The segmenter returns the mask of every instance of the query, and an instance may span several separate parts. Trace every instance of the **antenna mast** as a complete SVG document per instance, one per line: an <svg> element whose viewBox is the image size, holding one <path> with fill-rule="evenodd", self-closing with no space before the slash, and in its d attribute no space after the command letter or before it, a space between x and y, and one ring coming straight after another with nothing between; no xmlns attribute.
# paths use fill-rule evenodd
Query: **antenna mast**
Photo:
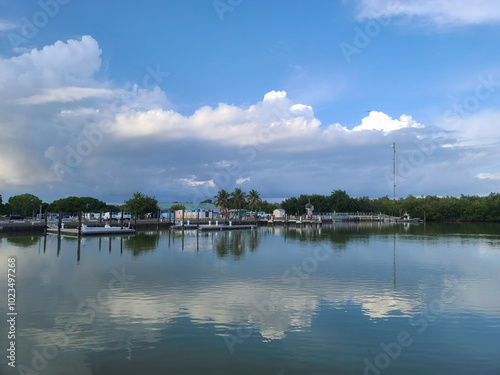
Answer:
<svg viewBox="0 0 500 375"><path fill-rule="evenodd" d="M393 151L393 199L395 202L396 192L396 171L395 166L396 148L396 144L394 141L392 145Z"/></svg>

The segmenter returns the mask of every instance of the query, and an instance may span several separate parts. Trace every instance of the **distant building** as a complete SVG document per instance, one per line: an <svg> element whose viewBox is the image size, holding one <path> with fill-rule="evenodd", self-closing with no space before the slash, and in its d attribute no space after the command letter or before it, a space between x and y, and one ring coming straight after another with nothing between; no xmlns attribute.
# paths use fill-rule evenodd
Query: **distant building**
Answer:
<svg viewBox="0 0 500 375"><path fill-rule="evenodd" d="M305 205L306 213L306 215L311 216L313 215L314 207L310 202Z"/></svg>
<svg viewBox="0 0 500 375"><path fill-rule="evenodd" d="M247 216L247 214L249 211L245 209L232 209L228 210L229 219L240 219L243 217Z"/></svg>
<svg viewBox="0 0 500 375"><path fill-rule="evenodd" d="M162 218L170 219L170 214L174 215L174 213L170 211L171 207L177 205L181 204L185 206L184 215L184 219L196 219L199 217L200 219L207 218L217 218L220 214L220 208L210 203L196 203L174 202L159 202L158 205L161 211ZM183 210L175 210L175 216L178 220L183 216Z"/></svg>
<svg viewBox="0 0 500 375"><path fill-rule="evenodd" d="M273 212L274 217L277 218L284 218L285 216L285 210L283 209L275 209Z"/></svg>
<svg viewBox="0 0 500 375"><path fill-rule="evenodd" d="M99 219L100 213L84 213L83 216L84 219L91 220L97 220Z"/></svg>

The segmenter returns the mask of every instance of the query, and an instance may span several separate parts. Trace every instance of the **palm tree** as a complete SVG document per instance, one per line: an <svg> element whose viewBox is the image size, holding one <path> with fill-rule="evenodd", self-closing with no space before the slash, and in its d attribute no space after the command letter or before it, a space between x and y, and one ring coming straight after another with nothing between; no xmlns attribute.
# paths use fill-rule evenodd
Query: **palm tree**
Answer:
<svg viewBox="0 0 500 375"><path fill-rule="evenodd" d="M226 213L227 216L227 209L229 205L230 195L225 189L221 189L214 198L215 199L214 203L215 205L220 207L222 211Z"/></svg>
<svg viewBox="0 0 500 375"><path fill-rule="evenodd" d="M250 190L247 198L247 202L254 213L254 219L256 219L255 210L254 208L260 203L262 202L262 199L260 197L260 193L254 189L253 189L251 190Z"/></svg>
<svg viewBox="0 0 500 375"><path fill-rule="evenodd" d="M246 193L240 188L235 188L233 192L231 194L231 198L232 206L236 209L240 210L239 218L240 217L241 219L241 209L244 202L245 204L246 198Z"/></svg>

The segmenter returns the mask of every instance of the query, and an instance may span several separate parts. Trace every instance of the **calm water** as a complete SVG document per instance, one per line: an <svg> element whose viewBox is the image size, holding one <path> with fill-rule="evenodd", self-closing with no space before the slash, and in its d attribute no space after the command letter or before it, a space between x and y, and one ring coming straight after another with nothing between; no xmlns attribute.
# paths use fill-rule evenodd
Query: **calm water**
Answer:
<svg viewBox="0 0 500 375"><path fill-rule="evenodd" d="M256 231L205 234L144 232L132 237L88 238L81 241L53 236L0 236L1 274L2 286L0 296L7 313L7 258L15 256L17 268L16 370L7 366L5 355L1 361L0 373L79 374L424 374L500 374L500 224L430 224L414 226L369 226L340 224L319 229L263 228ZM3 348L7 348L7 324L4 320L0 328Z"/></svg>

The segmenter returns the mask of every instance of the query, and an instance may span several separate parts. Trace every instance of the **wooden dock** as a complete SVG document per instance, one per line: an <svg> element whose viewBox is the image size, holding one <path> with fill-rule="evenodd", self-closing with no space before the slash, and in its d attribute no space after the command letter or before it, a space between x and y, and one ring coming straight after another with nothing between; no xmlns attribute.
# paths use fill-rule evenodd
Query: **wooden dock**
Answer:
<svg viewBox="0 0 500 375"><path fill-rule="evenodd" d="M183 225L179 224L180 225L172 225L170 228L170 229L175 230L195 230L199 227L197 225L193 224L187 224Z"/></svg>
<svg viewBox="0 0 500 375"><path fill-rule="evenodd" d="M102 228L102 230L94 230L80 231L74 228L61 228L60 231L56 228L48 228L46 233L58 235L59 234L63 235L78 236L103 235L107 235L114 234L112 235L132 234L136 233L134 229L124 228L123 229L114 227L116 228L108 228L111 230L104 230L107 228Z"/></svg>
<svg viewBox="0 0 500 375"><path fill-rule="evenodd" d="M254 225L230 225L232 226L226 225L203 225L198 228L198 230L203 231L213 231L242 230L246 230L251 229L249 230L256 228L256 226Z"/></svg>

